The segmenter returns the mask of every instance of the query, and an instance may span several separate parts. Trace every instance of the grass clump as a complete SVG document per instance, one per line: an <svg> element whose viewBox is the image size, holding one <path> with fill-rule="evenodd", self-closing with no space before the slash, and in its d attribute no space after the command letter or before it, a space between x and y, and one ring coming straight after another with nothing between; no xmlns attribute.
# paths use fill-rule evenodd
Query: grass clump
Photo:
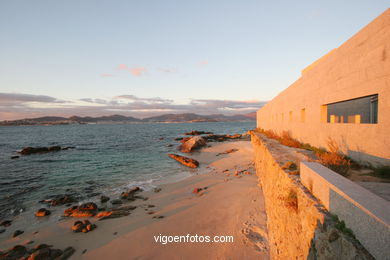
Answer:
<svg viewBox="0 0 390 260"><path fill-rule="evenodd" d="M341 152L337 143L332 139L330 137L327 143L329 148L329 152L322 153L316 153L322 164L326 166L332 170L344 176L348 176L348 172L350 168L351 164L350 160L345 157Z"/></svg>
<svg viewBox="0 0 390 260"><path fill-rule="evenodd" d="M332 215L332 219L335 223L335 225L336 229L337 229L346 235L351 237L355 239L357 239L356 238L353 232L350 228L347 228L345 222L342 220L340 221L337 215Z"/></svg>

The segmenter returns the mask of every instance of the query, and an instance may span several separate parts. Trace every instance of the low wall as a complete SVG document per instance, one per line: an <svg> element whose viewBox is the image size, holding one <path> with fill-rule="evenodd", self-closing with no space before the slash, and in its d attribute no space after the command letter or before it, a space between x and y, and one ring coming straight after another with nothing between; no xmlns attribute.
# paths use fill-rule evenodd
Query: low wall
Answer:
<svg viewBox="0 0 390 260"><path fill-rule="evenodd" d="M300 162L300 174L302 183L318 198L329 212L336 215L345 222L348 227L352 229L356 237L369 252L377 259L390 259L390 203L358 185L334 172L320 164L313 162Z"/></svg>
<svg viewBox="0 0 390 260"><path fill-rule="evenodd" d="M301 184L299 175L291 175L287 170L283 170L282 167L287 160L290 160L286 154L293 153L290 148L280 145L277 141L266 138L265 136L255 132L251 132L251 140L254 148L256 171L264 194L267 217L267 225L269 237L270 254L272 259L373 259L366 249L362 247L360 243L340 230L336 228L336 223L329 213L324 207L309 191L305 186ZM298 156L293 158L297 164L300 157Z"/></svg>

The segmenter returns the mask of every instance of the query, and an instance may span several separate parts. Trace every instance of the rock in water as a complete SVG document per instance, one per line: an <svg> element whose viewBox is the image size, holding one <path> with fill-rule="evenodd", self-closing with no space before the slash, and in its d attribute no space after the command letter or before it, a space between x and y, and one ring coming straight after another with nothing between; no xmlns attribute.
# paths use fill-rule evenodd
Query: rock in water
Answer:
<svg viewBox="0 0 390 260"><path fill-rule="evenodd" d="M200 136L195 136L189 139L189 140L182 144L180 148L181 152L189 153L190 152L201 147L206 145L206 141Z"/></svg>
<svg viewBox="0 0 390 260"><path fill-rule="evenodd" d="M38 210L35 214L35 216L40 217L47 216L51 214L51 211L44 208L42 208Z"/></svg>
<svg viewBox="0 0 390 260"><path fill-rule="evenodd" d="M199 162L191 158L186 157L174 154L168 154L169 157L179 162L188 167L193 168L197 168L199 166Z"/></svg>
<svg viewBox="0 0 390 260"><path fill-rule="evenodd" d="M65 210L64 212L64 216L79 217L89 217L93 216L97 213L98 209L97 205L96 204L92 202L87 202L89 203L85 203L79 206L74 206Z"/></svg>

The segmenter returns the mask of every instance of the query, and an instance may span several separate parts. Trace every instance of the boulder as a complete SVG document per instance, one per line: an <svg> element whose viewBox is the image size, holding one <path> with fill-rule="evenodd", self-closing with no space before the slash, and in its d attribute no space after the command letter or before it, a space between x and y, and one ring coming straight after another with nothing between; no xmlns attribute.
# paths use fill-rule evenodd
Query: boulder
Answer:
<svg viewBox="0 0 390 260"><path fill-rule="evenodd" d="M74 206L69 208L64 211L64 216L79 217L89 217L94 216L97 212L98 208L96 204L92 202L87 202L89 203L85 203L79 206Z"/></svg>
<svg viewBox="0 0 390 260"><path fill-rule="evenodd" d="M137 192L141 192L143 190L139 187L135 187L127 191L121 193L120 198L122 199L129 200L133 200L135 199L134 196Z"/></svg>
<svg viewBox="0 0 390 260"><path fill-rule="evenodd" d="M44 208L42 208L38 210L35 214L35 216L40 217L42 217L47 216L51 214L51 211Z"/></svg>
<svg viewBox="0 0 390 260"><path fill-rule="evenodd" d="M63 253L60 259L62 260L66 260L67 259L71 256L73 255L76 250L72 247L67 247L63 252Z"/></svg>
<svg viewBox="0 0 390 260"><path fill-rule="evenodd" d="M27 252L27 248L21 245L15 245L15 246L2 254L0 254L0 258L3 259L19 259L23 257Z"/></svg>
<svg viewBox="0 0 390 260"><path fill-rule="evenodd" d="M73 232L80 232L87 233L93 230L97 227L96 225L91 223L90 221L86 220L84 222L80 221L76 221L72 227Z"/></svg>
<svg viewBox="0 0 390 260"><path fill-rule="evenodd" d="M188 167L193 168L197 168L199 166L199 162L191 158L186 157L175 154L168 154L169 157L175 160Z"/></svg>
<svg viewBox="0 0 390 260"><path fill-rule="evenodd" d="M206 145L206 143L205 139L200 136L194 136L182 144L180 148L181 152L188 153L196 149L198 149Z"/></svg>

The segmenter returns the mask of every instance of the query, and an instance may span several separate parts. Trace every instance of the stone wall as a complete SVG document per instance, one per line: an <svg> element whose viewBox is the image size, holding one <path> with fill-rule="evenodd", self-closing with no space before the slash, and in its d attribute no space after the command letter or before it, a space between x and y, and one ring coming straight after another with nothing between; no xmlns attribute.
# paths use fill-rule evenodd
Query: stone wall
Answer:
<svg viewBox="0 0 390 260"><path fill-rule="evenodd" d="M281 169L287 161L293 161L298 165L301 160L307 159L303 153L297 153L294 149L280 145L277 141L269 139L259 133L251 132L251 138L254 149L256 170L264 194L267 217L267 224L269 235L270 254L272 259L374 259L361 245L358 241L335 227L337 223L316 198L301 184L299 175L291 175L288 170Z"/></svg>

